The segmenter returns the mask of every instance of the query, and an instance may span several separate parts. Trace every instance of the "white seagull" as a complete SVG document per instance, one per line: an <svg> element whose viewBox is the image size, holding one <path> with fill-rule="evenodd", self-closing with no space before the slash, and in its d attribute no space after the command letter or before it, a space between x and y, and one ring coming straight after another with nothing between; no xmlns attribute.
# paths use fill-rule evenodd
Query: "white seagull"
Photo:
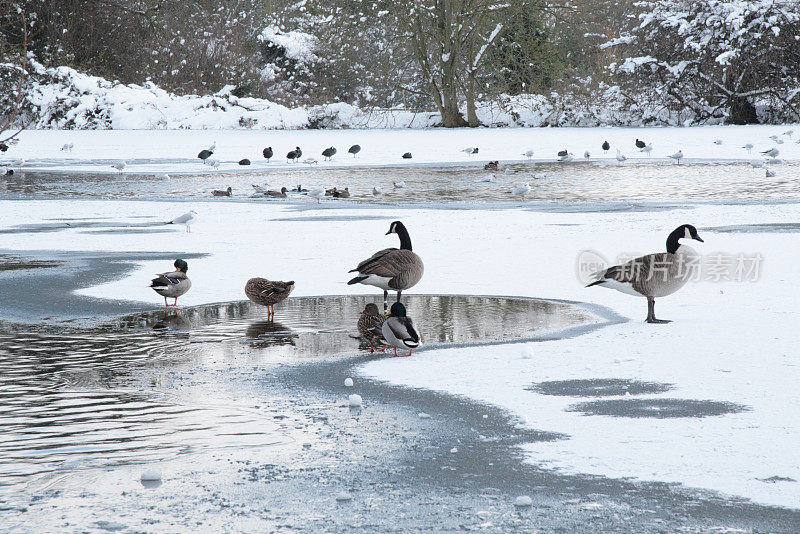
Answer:
<svg viewBox="0 0 800 534"><path fill-rule="evenodd" d="M197 218L197 214L194 210L190 210L190 211L166 223L168 224L185 225L187 232L190 232L190 226Z"/></svg>
<svg viewBox="0 0 800 534"><path fill-rule="evenodd" d="M583 155L586 160L589 160L591 156L590 152L587 150L586 150Z"/></svg>
<svg viewBox="0 0 800 534"><path fill-rule="evenodd" d="M645 153L650 157L653 150L653 147L652 142L648 144L643 148L642 147L641 152Z"/></svg>
<svg viewBox="0 0 800 534"><path fill-rule="evenodd" d="M754 146L752 143L746 143L742 148L746 149L748 153L751 153Z"/></svg>
<svg viewBox="0 0 800 534"><path fill-rule="evenodd" d="M525 201L525 195L531 191L531 186L527 183L520 185L511 190L511 193L516 196L521 196L522 200Z"/></svg>
<svg viewBox="0 0 800 534"><path fill-rule="evenodd" d="M619 163L626 161L627 157L623 154L621 152L618 148L617 150L616 159Z"/></svg>
<svg viewBox="0 0 800 534"><path fill-rule="evenodd" d="M534 156L534 150L532 149L528 149L523 155L530 159Z"/></svg>
<svg viewBox="0 0 800 534"><path fill-rule="evenodd" d="M111 167L116 169L119 173L120 174L122 174L123 170L127 167L127 165L126 161L122 160L121 160L112 165Z"/></svg>
<svg viewBox="0 0 800 534"><path fill-rule="evenodd" d="M668 156L670 158L675 160L679 163L684 156L681 149L679 151L673 154Z"/></svg>
<svg viewBox="0 0 800 534"><path fill-rule="evenodd" d="M317 202L320 203L320 199L325 196L325 188L321 186L316 186L309 189L308 194L310 196L317 199Z"/></svg>
<svg viewBox="0 0 800 534"><path fill-rule="evenodd" d="M404 180L402 180L398 182L393 182L393 184L394 188L399 189L405 188L406 186Z"/></svg>

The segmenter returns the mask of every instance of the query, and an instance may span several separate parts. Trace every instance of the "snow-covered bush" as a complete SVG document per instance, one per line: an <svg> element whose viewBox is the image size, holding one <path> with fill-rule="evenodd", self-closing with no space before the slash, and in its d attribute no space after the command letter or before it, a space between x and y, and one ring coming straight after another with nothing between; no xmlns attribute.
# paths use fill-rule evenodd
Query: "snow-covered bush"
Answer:
<svg viewBox="0 0 800 534"><path fill-rule="evenodd" d="M619 78L632 103L643 101L662 104L676 120L746 123L800 119L800 71L797 66L800 55L800 3L796 0L645 0L635 4L642 12L630 35L625 35L607 44L618 50L622 59L612 64L611 69Z"/></svg>

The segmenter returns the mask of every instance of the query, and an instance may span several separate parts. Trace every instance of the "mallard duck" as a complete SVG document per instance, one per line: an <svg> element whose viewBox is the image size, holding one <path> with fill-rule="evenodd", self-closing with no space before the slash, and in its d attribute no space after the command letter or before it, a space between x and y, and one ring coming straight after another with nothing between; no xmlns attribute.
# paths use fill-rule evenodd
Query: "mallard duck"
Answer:
<svg viewBox="0 0 800 534"><path fill-rule="evenodd" d="M274 304L282 301L287 298L294 288L294 281L285 282L277 281L270 281L264 278L256 277L247 281L244 290L246 295L252 302L267 307L268 314L268 318L274 316Z"/></svg>
<svg viewBox="0 0 800 534"><path fill-rule="evenodd" d="M165 306L177 307L177 298L186 293L191 287L191 282L186 273L188 270L188 266L187 262L181 259L177 259L174 263L175 271L171 272L158 274L151 282L150 287L165 299ZM174 298L174 302L171 306L167 302L167 298Z"/></svg>
<svg viewBox="0 0 800 534"><path fill-rule="evenodd" d="M394 248L389 248L379 251L369 258L359 263L357 267L349 272L358 272L357 276L348 281L348 285L359 283L378 287L384 290L384 311L388 306L388 290L397 290L397 301L400 301L402 291L412 287L420 280L424 272L424 266L420 257L413 252L409 233L401 221L393 221L386 235L396 233L399 237L401 245L400 249Z"/></svg>
<svg viewBox="0 0 800 534"><path fill-rule="evenodd" d="M381 331L386 342L390 345L394 347L394 356L398 356L397 349L408 349L409 353L401 356L410 356L415 348L419 346L420 340L419 336L414 328L411 318L407 316L406 309L402 303L397 302L392 305L389 314L382 326Z"/></svg>
<svg viewBox="0 0 800 534"><path fill-rule="evenodd" d="M357 324L359 333L363 336L364 339L370 343L370 351L374 353L375 345L380 346L382 351L384 338L381 329L386 319L385 316L381 315L377 306L373 303L368 303L360 316Z"/></svg>
<svg viewBox="0 0 800 534"><path fill-rule="evenodd" d="M232 189L229 185L226 190L213 190L212 192L212 196L217 197L225 196L230 197L232 193Z"/></svg>
<svg viewBox="0 0 800 534"><path fill-rule="evenodd" d="M286 187L282 187L280 191L268 190L265 195L272 197L277 198L286 198L287 196L287 189Z"/></svg>
<svg viewBox="0 0 800 534"><path fill-rule="evenodd" d="M699 258L699 254L692 248L679 242L682 239L691 239L703 242L694 226L684 223L669 234L666 244L667 253L656 253L640 257L623 264L610 267L596 275L597 280L587 285L586 287L598 285L636 296L646 296L648 305L647 323L666 323L671 321L656 319L654 311L654 299L672 294L684 286L693 273L693 265Z"/></svg>

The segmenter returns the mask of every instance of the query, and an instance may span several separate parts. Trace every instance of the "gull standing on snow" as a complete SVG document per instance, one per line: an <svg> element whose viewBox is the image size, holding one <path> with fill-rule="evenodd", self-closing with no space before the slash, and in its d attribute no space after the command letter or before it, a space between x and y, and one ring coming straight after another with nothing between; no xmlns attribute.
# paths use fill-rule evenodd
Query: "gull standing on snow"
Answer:
<svg viewBox="0 0 800 534"><path fill-rule="evenodd" d="M126 161L122 160L120 160L111 166L117 170L119 174L122 174L123 170L127 167L127 165Z"/></svg>
<svg viewBox="0 0 800 534"><path fill-rule="evenodd" d="M395 189L401 189L406 187L404 180L400 180L399 182L393 182L393 185Z"/></svg>
<svg viewBox="0 0 800 534"><path fill-rule="evenodd" d="M684 156L681 149L679 151L673 154L668 156L668 157L677 161L679 164L681 160Z"/></svg>
<svg viewBox="0 0 800 534"><path fill-rule="evenodd" d="M193 210L190 211L166 223L168 224L185 225L187 232L190 232L190 225L193 224L197 217L197 213Z"/></svg>
<svg viewBox="0 0 800 534"><path fill-rule="evenodd" d="M523 155L527 157L527 159L531 159L534 155L534 150L532 149L528 149Z"/></svg>
<svg viewBox="0 0 800 534"><path fill-rule="evenodd" d="M591 156L590 152L587 149L584 153L584 158L587 160L589 160Z"/></svg>
<svg viewBox="0 0 800 534"><path fill-rule="evenodd" d="M616 160L620 163L622 163L627 160L627 157L623 154L621 153L620 149L617 149L617 151Z"/></svg>
<svg viewBox="0 0 800 534"><path fill-rule="evenodd" d="M717 139L712 142L716 145L722 145L723 141L721 139Z"/></svg>
<svg viewBox="0 0 800 534"><path fill-rule="evenodd" d="M218 170L218 169L220 165L220 161L216 159L208 159L203 163L210 166L216 170Z"/></svg>
<svg viewBox="0 0 800 534"><path fill-rule="evenodd" d="M750 152L751 153L754 146L752 143L746 143L742 148L746 149L749 155Z"/></svg>
<svg viewBox="0 0 800 534"><path fill-rule="evenodd" d="M642 152L646 154L650 157L653 150L653 146L651 141L645 147L641 149L641 153Z"/></svg>
<svg viewBox="0 0 800 534"><path fill-rule="evenodd" d="M525 195L529 193L532 190L528 182L523 184L516 187L511 190L512 195L517 196L521 196L523 202L525 199Z"/></svg>
<svg viewBox="0 0 800 534"><path fill-rule="evenodd" d="M317 199L317 202L320 203L320 199L325 196L325 188L321 186L316 186L309 189L308 194L310 196Z"/></svg>
<svg viewBox="0 0 800 534"><path fill-rule="evenodd" d="M693 273L693 267L700 258L699 254L689 246L680 243L680 239L692 239L703 242L693 225L683 224L670 233L666 242L666 253L658 253L639 257L624 264L613 266L596 274L596 280L585 287L598 285L636 296L646 296L648 305L647 323L666 323L670 321L656 319L654 309L654 301L656 297L663 297L674 293L686 284Z"/></svg>
<svg viewBox="0 0 800 534"><path fill-rule="evenodd" d="M61 147L61 151L67 152L71 153L74 147L74 144L72 143L66 143Z"/></svg>

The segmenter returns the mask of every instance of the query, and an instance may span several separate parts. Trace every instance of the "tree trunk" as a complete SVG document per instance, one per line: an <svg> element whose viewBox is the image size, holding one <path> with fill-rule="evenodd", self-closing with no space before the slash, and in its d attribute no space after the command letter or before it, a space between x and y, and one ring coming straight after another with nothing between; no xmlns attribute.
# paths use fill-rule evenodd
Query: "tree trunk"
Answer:
<svg viewBox="0 0 800 534"><path fill-rule="evenodd" d="M747 98L734 96L729 99L729 123L738 125L753 124L759 123L755 106L749 102Z"/></svg>
<svg viewBox="0 0 800 534"><path fill-rule="evenodd" d="M468 73L468 78L466 90L467 123L469 127L479 127L481 124L477 116L476 107L476 100L475 87L476 83L475 78L475 71L471 69Z"/></svg>
<svg viewBox="0 0 800 534"><path fill-rule="evenodd" d="M443 104L442 125L449 128L460 127L464 127L469 124L465 121L459 109L459 105L456 79L454 65L444 70L442 80L443 84L442 89Z"/></svg>

